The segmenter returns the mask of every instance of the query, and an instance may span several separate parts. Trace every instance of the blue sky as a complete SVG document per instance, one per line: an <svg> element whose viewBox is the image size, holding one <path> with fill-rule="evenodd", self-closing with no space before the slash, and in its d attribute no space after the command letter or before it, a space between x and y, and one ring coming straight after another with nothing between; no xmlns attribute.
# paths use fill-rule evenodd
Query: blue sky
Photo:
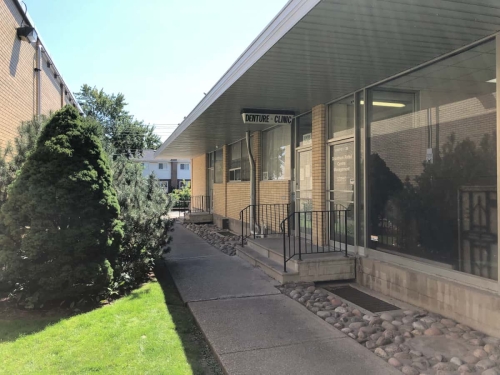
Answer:
<svg viewBox="0 0 500 375"><path fill-rule="evenodd" d="M109 93L123 92L129 104L129 111L139 119L152 124L178 124L188 114L247 47L288 1L283 0L86 0L81 2L64 0L25 0L30 14L50 54L71 90L75 92L85 83L102 88ZM172 127L158 126L158 133L164 137Z"/></svg>

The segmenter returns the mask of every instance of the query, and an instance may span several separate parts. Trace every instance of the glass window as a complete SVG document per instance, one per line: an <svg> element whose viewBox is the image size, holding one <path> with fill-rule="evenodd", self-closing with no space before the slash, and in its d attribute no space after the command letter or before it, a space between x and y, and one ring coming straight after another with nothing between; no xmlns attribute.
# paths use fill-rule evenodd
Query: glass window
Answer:
<svg viewBox="0 0 500 375"><path fill-rule="evenodd" d="M189 164L182 163L181 165L180 163L180 169L183 170L189 170Z"/></svg>
<svg viewBox="0 0 500 375"><path fill-rule="evenodd" d="M291 129L289 125L282 125L262 133L262 145L263 167L263 180L289 180L291 173L291 152L290 148L291 142Z"/></svg>
<svg viewBox="0 0 500 375"><path fill-rule="evenodd" d="M357 120L359 132L358 136L359 142L359 150L358 148L359 161L357 171L358 197L357 211L358 225L358 245L364 246L364 238L365 234L364 227L364 206L365 208L364 199L364 167L365 147L364 130L365 116L364 95L362 91L358 96L359 103Z"/></svg>
<svg viewBox="0 0 500 375"><path fill-rule="evenodd" d="M312 112L307 114L296 118L297 135L296 146L299 147L309 145L312 143Z"/></svg>
<svg viewBox="0 0 500 375"><path fill-rule="evenodd" d="M158 166L158 167L161 171L163 168L163 163L159 163Z"/></svg>
<svg viewBox="0 0 500 375"><path fill-rule="evenodd" d="M221 149L214 152L214 175L215 173L214 179L214 183L223 183L223 150Z"/></svg>
<svg viewBox="0 0 500 375"><path fill-rule="evenodd" d="M250 168L249 161L248 152L246 144L246 140L241 140L229 146L230 157L229 170L229 181L249 181L250 177Z"/></svg>
<svg viewBox="0 0 500 375"><path fill-rule="evenodd" d="M366 161L368 169L368 213L370 247L386 251L392 251L410 256L428 259L437 265L494 280L498 279L497 260L498 256L497 211L496 92L496 67L495 42L491 41L378 87L370 93L368 138L370 151Z"/></svg>
<svg viewBox="0 0 500 375"><path fill-rule="evenodd" d="M354 122L355 118L354 113L354 95L349 97L328 106L329 115L328 138L330 139L350 136L354 136Z"/></svg>

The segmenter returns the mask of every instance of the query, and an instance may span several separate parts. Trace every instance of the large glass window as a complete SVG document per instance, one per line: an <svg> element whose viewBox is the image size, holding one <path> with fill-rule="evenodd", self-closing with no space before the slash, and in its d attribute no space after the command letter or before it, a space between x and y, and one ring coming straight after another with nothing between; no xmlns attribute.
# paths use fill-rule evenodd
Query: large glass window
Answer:
<svg viewBox="0 0 500 375"><path fill-rule="evenodd" d="M214 183L223 183L223 150L221 149L214 152L214 157L213 161L214 163Z"/></svg>
<svg viewBox="0 0 500 375"><path fill-rule="evenodd" d="M497 259L498 255L497 218L496 87L496 73L495 42L492 41L387 83L372 90L368 102L369 118L368 139L370 151L366 160L368 169L368 215L370 247L426 259L444 267L491 279L498 280Z"/></svg>
<svg viewBox="0 0 500 375"><path fill-rule="evenodd" d="M229 181L249 181L250 177L250 169L248 151L246 143L246 140L241 140L229 146L230 157L229 170Z"/></svg>
<svg viewBox="0 0 500 375"><path fill-rule="evenodd" d="M289 125L282 125L262 133L262 144L263 166L263 180L286 180L290 179L291 171L291 129Z"/></svg>
<svg viewBox="0 0 500 375"><path fill-rule="evenodd" d="M312 112L296 118L296 125L297 133L296 146L299 147L304 146L311 145L312 141Z"/></svg>
<svg viewBox="0 0 500 375"><path fill-rule="evenodd" d="M328 110L329 114L328 137L329 139L336 138L343 138L345 137L354 136L354 112L355 108L354 101L354 96L350 96L333 104L329 105Z"/></svg>

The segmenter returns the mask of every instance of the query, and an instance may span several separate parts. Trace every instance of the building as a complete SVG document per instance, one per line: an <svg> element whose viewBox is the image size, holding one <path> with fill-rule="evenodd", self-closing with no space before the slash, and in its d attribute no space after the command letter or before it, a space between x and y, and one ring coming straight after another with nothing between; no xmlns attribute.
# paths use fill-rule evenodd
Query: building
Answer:
<svg viewBox="0 0 500 375"><path fill-rule="evenodd" d="M0 3L0 67L0 86L2 90L0 96L0 149L17 136L17 129L21 122L31 120L34 116L47 115L61 108L67 104L73 105L80 109L77 102L54 63L33 22L25 10L25 5L19 0L5 0Z"/></svg>
<svg viewBox="0 0 500 375"><path fill-rule="evenodd" d="M500 335L500 287L498 275L498 154L497 133L499 126L497 77L500 70L500 9L495 1L449 1L291 0L261 33L159 149L156 157L167 158L173 155L193 159L192 195L210 197L214 221L220 225L227 218L231 229L250 236L248 245L239 254L281 281L355 278L359 284L397 299L452 318L493 335ZM349 257L342 260L333 256L346 246ZM306 259L297 261L296 243Z"/></svg>
<svg viewBox="0 0 500 375"><path fill-rule="evenodd" d="M143 175L148 178L152 174L154 174L166 188L168 192L182 187L184 183L190 183L191 179L191 163L190 159L167 159L154 159L155 150L144 150L142 159L136 159L144 166Z"/></svg>

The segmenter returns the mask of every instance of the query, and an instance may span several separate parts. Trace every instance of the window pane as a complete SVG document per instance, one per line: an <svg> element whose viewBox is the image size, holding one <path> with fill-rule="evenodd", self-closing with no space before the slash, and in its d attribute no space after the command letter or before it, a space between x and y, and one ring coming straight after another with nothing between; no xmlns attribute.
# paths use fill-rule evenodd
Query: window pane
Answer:
<svg viewBox="0 0 500 375"><path fill-rule="evenodd" d="M297 139L296 144L298 147L307 145L311 144L312 128L312 113L296 118L297 134Z"/></svg>
<svg viewBox="0 0 500 375"><path fill-rule="evenodd" d="M250 166L247 147L246 144L246 140L244 140L240 143L242 144L241 151L242 155L241 162L241 180L244 181L249 181L250 179ZM252 136L250 139L252 145L252 138L253 140Z"/></svg>
<svg viewBox="0 0 500 375"><path fill-rule="evenodd" d="M290 179L291 167L291 154L290 149L291 129L289 125L284 125L272 129L263 133L263 143L262 147L263 159L263 179L274 180L285 180Z"/></svg>
<svg viewBox="0 0 500 375"><path fill-rule="evenodd" d="M342 137L354 135L354 95L333 104L329 105L329 125L328 127L329 139Z"/></svg>
<svg viewBox="0 0 500 375"><path fill-rule="evenodd" d="M370 109L368 177L370 247L428 259L437 265L491 279L498 280L497 257L497 209L496 98L495 41L477 47L418 71L392 81L373 91Z"/></svg>
<svg viewBox="0 0 500 375"><path fill-rule="evenodd" d="M229 169L240 168L241 166L241 141L238 142L233 144L229 146L230 156L230 162Z"/></svg>
<svg viewBox="0 0 500 375"><path fill-rule="evenodd" d="M358 238L358 243L360 246L364 246L364 238L365 234L364 227L364 191L365 187L364 180L364 168L365 146L364 131L365 109L364 104L365 100L362 92L359 96L359 110L357 118L358 125L359 131L358 135L359 139L359 159L357 172L358 196L357 206Z"/></svg>
<svg viewBox="0 0 500 375"><path fill-rule="evenodd" d="M222 149L215 152L215 165L214 169L215 171L215 175L214 182L217 183L222 183L223 181L223 151Z"/></svg>

